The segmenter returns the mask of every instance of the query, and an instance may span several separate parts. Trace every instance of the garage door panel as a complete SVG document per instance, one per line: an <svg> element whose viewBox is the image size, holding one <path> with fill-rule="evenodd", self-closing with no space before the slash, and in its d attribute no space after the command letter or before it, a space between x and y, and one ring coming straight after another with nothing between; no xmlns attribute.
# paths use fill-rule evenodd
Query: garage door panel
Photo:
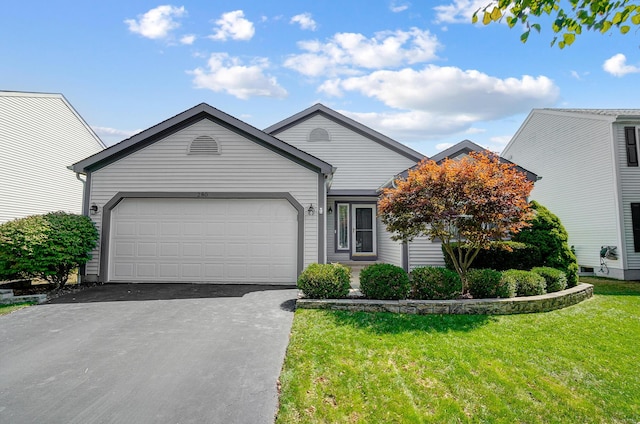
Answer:
<svg viewBox="0 0 640 424"><path fill-rule="evenodd" d="M297 272L297 212L285 199L124 199L112 211L112 217L109 265L109 280L114 281L153 281L291 283L295 282Z"/></svg>
<svg viewBox="0 0 640 424"><path fill-rule="evenodd" d="M165 222L161 222L161 235L166 236L179 236L180 234L180 224L177 222L171 222L163 221Z"/></svg>
<svg viewBox="0 0 640 424"><path fill-rule="evenodd" d="M157 255L157 243L153 242L139 242L137 245L137 253L138 257L142 257L149 256L156 257Z"/></svg>
<svg viewBox="0 0 640 424"><path fill-rule="evenodd" d="M159 271L159 275L160 275L165 278L176 279L180 278L179 268L180 268L179 264L175 263L169 263L171 264L163 263L165 264L160 264Z"/></svg>
<svg viewBox="0 0 640 424"><path fill-rule="evenodd" d="M157 275L157 263L136 263L136 278L151 278Z"/></svg>

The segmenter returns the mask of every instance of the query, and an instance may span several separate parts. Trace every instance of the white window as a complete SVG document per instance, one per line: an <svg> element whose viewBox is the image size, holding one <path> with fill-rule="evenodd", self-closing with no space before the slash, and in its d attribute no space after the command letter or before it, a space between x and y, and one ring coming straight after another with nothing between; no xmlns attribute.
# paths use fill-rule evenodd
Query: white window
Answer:
<svg viewBox="0 0 640 424"><path fill-rule="evenodd" d="M336 232L337 236L337 250L349 250L350 246L349 240L350 236L350 225L349 220L350 216L349 211L349 204L336 204L337 228Z"/></svg>

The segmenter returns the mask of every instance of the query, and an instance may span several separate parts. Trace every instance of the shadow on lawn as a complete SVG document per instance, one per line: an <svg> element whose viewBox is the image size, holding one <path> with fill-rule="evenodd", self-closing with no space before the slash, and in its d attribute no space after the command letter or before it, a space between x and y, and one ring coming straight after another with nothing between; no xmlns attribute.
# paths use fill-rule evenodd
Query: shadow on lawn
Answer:
<svg viewBox="0 0 640 424"><path fill-rule="evenodd" d="M497 320L497 317L488 315L425 315L382 313L332 311L327 313L340 325L346 325L378 334L396 334L410 332L436 332L440 333L472 331Z"/></svg>

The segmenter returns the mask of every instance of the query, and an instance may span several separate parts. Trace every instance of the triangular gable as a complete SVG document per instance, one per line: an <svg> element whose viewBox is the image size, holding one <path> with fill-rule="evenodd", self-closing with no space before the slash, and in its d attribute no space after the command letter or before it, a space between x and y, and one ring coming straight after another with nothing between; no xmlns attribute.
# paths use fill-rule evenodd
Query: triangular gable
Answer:
<svg viewBox="0 0 640 424"><path fill-rule="evenodd" d="M331 109L319 103L318 103L265 129L264 132L275 136L279 133L298 124L299 123L316 115L320 115L337 123L399 154L417 162L425 158L425 156L414 150L366 126Z"/></svg>
<svg viewBox="0 0 640 424"><path fill-rule="evenodd" d="M203 119L208 119L257 143L281 155L323 174L330 174L333 170L331 165L276 138L205 103L202 103L160 123L98 153L72 165L72 169L79 174L97 170L152 144L190 125Z"/></svg>
<svg viewBox="0 0 640 424"><path fill-rule="evenodd" d="M534 173L494 153L467 139L466 139L446 149L431 157L430 159L438 163L443 161L448 158L453 159L474 152L487 152L497 156L500 162L514 165L519 172L526 174L528 180L534 182L538 180L538 176ZM408 176L409 170L417 168L419 165L410 168L397 175L394 179L406 179ZM392 181L390 181L382 187L388 187Z"/></svg>

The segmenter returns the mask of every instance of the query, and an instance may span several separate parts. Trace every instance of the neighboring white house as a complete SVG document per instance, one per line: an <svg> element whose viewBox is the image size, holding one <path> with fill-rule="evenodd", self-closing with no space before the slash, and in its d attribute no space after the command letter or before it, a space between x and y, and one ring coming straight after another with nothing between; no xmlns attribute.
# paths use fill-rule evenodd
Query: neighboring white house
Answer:
<svg viewBox="0 0 640 424"><path fill-rule="evenodd" d="M102 142L61 94L14 92L0 91L0 223L34 214L39 214L55 211L82 212L83 183L66 167L71 163L98 152L106 148Z"/></svg>
<svg viewBox="0 0 640 424"><path fill-rule="evenodd" d="M565 109L534 109L529 115L501 155L540 175L542 179L536 184L530 196L559 217L569 234L569 244L573 245L583 273L594 273L620 279L640 279L640 170L638 158L638 143L640 139L640 109L627 110ZM616 246L617 260L606 259L606 266L601 268L600 253L602 246Z"/></svg>

